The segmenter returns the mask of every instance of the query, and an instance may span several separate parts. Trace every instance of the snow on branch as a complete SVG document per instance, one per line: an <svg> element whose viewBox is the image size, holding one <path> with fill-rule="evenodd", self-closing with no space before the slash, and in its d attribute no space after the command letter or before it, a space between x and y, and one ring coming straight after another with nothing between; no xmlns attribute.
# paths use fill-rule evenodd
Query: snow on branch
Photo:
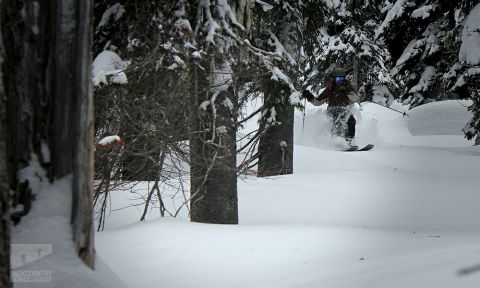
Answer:
<svg viewBox="0 0 480 288"><path fill-rule="evenodd" d="M272 75L271 78L272 80L279 81L283 82L288 85L290 89L293 89L293 85L290 80L288 76L281 71L278 67L272 67L271 70Z"/></svg>
<svg viewBox="0 0 480 288"><path fill-rule="evenodd" d="M186 66L185 62L177 55L173 55L173 61L174 61L171 65L166 68L169 70L174 70L178 68L178 67L185 68Z"/></svg>
<svg viewBox="0 0 480 288"><path fill-rule="evenodd" d="M336 0L322 0L323 3L327 5L326 6L330 9L333 9L338 8L339 4L340 6L340 1Z"/></svg>
<svg viewBox="0 0 480 288"><path fill-rule="evenodd" d="M241 30L244 31L245 29L241 23L239 23L235 16L235 13L226 0L219 0L215 8L221 17L220 16L217 22L213 17L210 8L211 4L210 0L201 0L199 4L199 9L204 16L205 20L202 26L202 21L197 22L197 25L194 31L198 31L203 25L206 31L205 41L215 46L215 36L222 38L222 35L218 35L216 31L224 31L230 38L236 42L236 44L247 48L253 54L260 58L269 57L278 57L277 53L264 50L254 46L247 39L243 39L237 35L229 24L230 22L232 23Z"/></svg>
<svg viewBox="0 0 480 288"><path fill-rule="evenodd" d="M116 3L111 6L105 10L97 27L97 29L100 29L107 24L109 20L113 18L115 20L113 21L118 21L123 15L126 12L123 6L119 3Z"/></svg>
<svg viewBox="0 0 480 288"><path fill-rule="evenodd" d="M464 62L469 65L480 65L480 4L477 4L472 10L468 16L465 23L464 28L462 32L462 42L461 47L459 53L459 58L460 62Z"/></svg>
<svg viewBox="0 0 480 288"><path fill-rule="evenodd" d="M236 19L235 14L231 7L226 0L217 0L215 7L215 9L218 14L218 19L222 26L213 18L210 9L211 4L210 0L201 0L199 4L199 9L203 9L206 20L204 25L207 31L206 42L215 45L215 36L218 30L222 28L226 30L228 35L233 35L232 29L228 23L231 23L238 28L243 31L245 30L242 24Z"/></svg>
<svg viewBox="0 0 480 288"><path fill-rule="evenodd" d="M272 80L282 82L288 86L291 92L290 97L289 95L289 100L292 105L296 105L300 104L301 101L300 96L301 95L294 86L292 82L289 77L285 74L284 74L282 70L275 66L269 68L272 74L271 78Z"/></svg>
<svg viewBox="0 0 480 288"><path fill-rule="evenodd" d="M125 61L121 59L119 55L111 51L106 50L97 55L92 65L92 79L94 86L100 86L101 84L108 85L113 83L116 84L127 84L128 82L126 74L123 72L131 62Z"/></svg>
<svg viewBox="0 0 480 288"><path fill-rule="evenodd" d="M209 104L207 101L201 104L201 108L206 109L206 106L211 105L213 117L216 118L217 112L216 114L216 109L215 102L218 96L222 92L227 91L227 90L233 82L233 71L230 64L226 61L220 65L215 69L214 73L214 77L211 90L212 94Z"/></svg>
<svg viewBox="0 0 480 288"><path fill-rule="evenodd" d="M222 53L226 53L230 47L236 47L243 48L253 55L259 58L259 62L264 64L266 69L271 72L271 79L285 83L289 87L291 94L289 98L291 104L296 105L300 103L300 94L297 90L288 76L275 63L282 62L287 63L291 66L299 65L288 51L274 33L268 30L269 37L268 44L274 49L261 49L251 44L247 39L243 39L237 31L245 31L244 26L236 19L234 7L229 4L227 0L216 0L214 6L210 0L200 0L198 10L201 16L195 28L196 32L204 33L204 43L211 45ZM214 68L213 75L212 87L210 91L212 93L209 99L200 104L200 109L206 110L209 105L215 118L216 110L215 104L218 96L232 84L233 80L232 76L233 72L230 62L226 61ZM264 5L264 12L269 10L274 7L262 1L256 1L257 4ZM200 55L197 53L191 56L198 60Z"/></svg>
<svg viewBox="0 0 480 288"><path fill-rule="evenodd" d="M212 144L216 137L216 134L221 134L226 132L226 127L216 127L217 109L216 103L217 99L221 92L227 91L233 82L233 71L231 65L228 61L226 61L215 67L217 68L213 72L213 80L211 84L210 92L212 93L210 99L202 102L199 107L200 109L205 110L210 106L213 119L213 123L212 136L211 140ZM230 99L226 96L222 103L223 105L233 111L234 106Z"/></svg>
<svg viewBox="0 0 480 288"><path fill-rule="evenodd" d="M101 139L96 145L96 147L102 148L106 148L110 147L114 145L121 145L124 143L122 139L117 135L113 135L111 136L107 136Z"/></svg>
<svg viewBox="0 0 480 288"><path fill-rule="evenodd" d="M384 20L380 26L375 32L375 38L377 38L385 32L385 29L387 29L392 21L399 18L403 16L405 12L405 8L414 6L415 4L410 2L410 0L398 0L388 12Z"/></svg>
<svg viewBox="0 0 480 288"><path fill-rule="evenodd" d="M276 107L271 107L270 109L265 111L266 112L270 112L269 117L267 119L267 123L272 124L276 122L276 113L277 115L275 108Z"/></svg>
<svg viewBox="0 0 480 288"><path fill-rule="evenodd" d="M191 27L191 25L188 19L182 18L180 18L175 21L174 26L177 30L179 32L180 36L187 36L191 38L194 36L194 33Z"/></svg>
<svg viewBox="0 0 480 288"><path fill-rule="evenodd" d="M430 17L431 13L438 7L435 5L425 5L415 10L411 13L411 17L415 19L416 18L426 19L426 18Z"/></svg>
<svg viewBox="0 0 480 288"><path fill-rule="evenodd" d="M264 12L266 12L274 8L273 7L273 6L267 3L260 0L254 0L254 3L261 5L262 8Z"/></svg>
<svg viewBox="0 0 480 288"><path fill-rule="evenodd" d="M293 58L290 53L288 53L284 46L282 44L274 34L270 31L268 31L270 36L269 42L268 42L271 46L275 48L275 53L279 55L281 57L283 57L284 54L286 58L287 58L290 65L297 65L296 61Z"/></svg>
<svg viewBox="0 0 480 288"><path fill-rule="evenodd" d="M325 44L325 48L323 50L320 55L325 61L331 53L332 54L334 55L339 54L339 55L344 53L348 54L352 54L356 53L356 49L348 42L344 42L341 37L337 36L329 36L329 35L325 33L321 39L321 42Z"/></svg>
<svg viewBox="0 0 480 288"><path fill-rule="evenodd" d="M227 2L227 0L217 0L217 10L219 13L221 19L225 20L227 19L231 21L231 23L232 23L243 31L245 31L245 29L242 24L240 24L237 20L233 11L231 7Z"/></svg>
<svg viewBox="0 0 480 288"><path fill-rule="evenodd" d="M215 45L214 37L216 33L217 30L221 29L221 27L217 22L212 19L211 19L209 20L208 20L206 25L208 30L207 36L206 39L207 42L213 44L211 45Z"/></svg>
<svg viewBox="0 0 480 288"><path fill-rule="evenodd" d="M400 57L399 58L396 63L396 66L399 67L403 65L408 61L418 55L422 53L423 52L422 48L426 45L425 39L413 39L407 46Z"/></svg>
<svg viewBox="0 0 480 288"><path fill-rule="evenodd" d="M423 92L427 91L432 82L432 80L434 77L436 73L436 68L432 66L427 66L422 74L420 79L417 85L416 85L409 90L409 93L414 93Z"/></svg>

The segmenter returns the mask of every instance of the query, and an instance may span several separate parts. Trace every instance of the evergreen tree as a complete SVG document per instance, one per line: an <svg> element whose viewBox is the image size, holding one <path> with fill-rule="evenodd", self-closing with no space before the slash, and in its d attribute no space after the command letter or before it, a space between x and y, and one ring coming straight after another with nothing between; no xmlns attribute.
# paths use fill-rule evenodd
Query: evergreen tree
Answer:
<svg viewBox="0 0 480 288"><path fill-rule="evenodd" d="M235 133L240 124L236 119L243 101L236 92L250 90L254 95L264 91L264 82L250 76L245 77L245 70L265 75L282 84L271 87L280 87L284 92L277 91L274 95L281 96L273 102L275 106L281 103L298 104L300 94L295 87L294 82L288 75L288 62L293 66L295 61L272 29L251 25L251 7L248 1L231 2L223 1L200 1L196 21L197 25L195 29L197 49L206 53L204 58L195 57L193 61L197 64L193 66L194 79L192 104L193 118L190 134L190 148L192 184L191 216L193 221L221 223L234 223L238 216L236 200ZM270 126L277 122L275 108L264 105L260 110L267 119ZM258 0L254 8L263 12L271 12L274 5ZM287 30L280 30L291 45L291 29L298 28L287 25ZM278 5L290 9L298 3L285 1ZM249 141L251 142L259 141L262 131ZM280 144L277 138L275 145Z"/></svg>
<svg viewBox="0 0 480 288"><path fill-rule="evenodd" d="M319 6L307 9L306 33L316 37L313 43L309 40L305 40L306 63L304 87L308 88L317 94L326 83L333 67L343 67L350 73L349 77L352 83L358 90L370 92L363 96L371 99L373 91L377 91L378 96L391 98L389 90L384 88L394 88L395 84L389 75L388 66L390 56L383 42L375 39L374 30L381 18L381 1L355 1L345 0L341 1L325 1L321 5L315 1L307 2L307 5Z"/></svg>
<svg viewBox="0 0 480 288"><path fill-rule="evenodd" d="M399 0L394 3L387 3L383 10L388 11L382 24L376 31L376 36L384 38L395 64L390 73L401 86L400 97L405 104L410 104L410 108L433 101L451 99L472 99L474 104L469 108L476 115L466 126L464 130L468 139L476 137L478 143L478 102L477 98L478 88L476 84L477 76L476 67L479 62L461 59L468 53L461 48L465 41L466 27L467 16L476 4L478 5L478 0L445 1L437 0L418 1L408 0ZM472 54L478 53L477 49L473 47L468 47Z"/></svg>
<svg viewBox="0 0 480 288"><path fill-rule="evenodd" d="M191 87L191 108L192 114L189 137L190 145L191 205L190 216L192 221L208 223L233 224L238 224L238 209L236 171L236 109L237 97L233 84L234 67L238 59L238 49L235 44L237 37L236 30L246 30L236 18L237 9L243 8L233 1L219 0L200 0L198 4L198 10L195 20L196 48L203 53L193 58L195 64L192 68L193 83Z"/></svg>
<svg viewBox="0 0 480 288"><path fill-rule="evenodd" d="M383 37L391 54L394 65L391 74L401 86L400 97L406 105L411 103L411 107L432 101L467 97L466 90L462 89L452 88L456 80L453 75L458 71L458 53L461 42L461 35L463 20L468 13L470 5L466 4L472 1L451 1L429 0L420 2L411 0L400 0L383 8L388 11L384 20L376 32L377 37Z"/></svg>
<svg viewBox="0 0 480 288"><path fill-rule="evenodd" d="M303 22L302 15L303 1L292 1L284 0L272 4L272 8L266 16L258 16L262 19L256 24L259 26L257 38L268 39L266 43L261 44L264 48L272 47L275 53L283 57L278 61L274 62L273 75L267 75L263 80L263 94L265 111L262 115L260 123L261 134L258 149L259 160L258 165L258 176L269 176L293 173L293 135L294 107L299 105L299 95L295 87L298 86L300 75L299 63L301 50Z"/></svg>

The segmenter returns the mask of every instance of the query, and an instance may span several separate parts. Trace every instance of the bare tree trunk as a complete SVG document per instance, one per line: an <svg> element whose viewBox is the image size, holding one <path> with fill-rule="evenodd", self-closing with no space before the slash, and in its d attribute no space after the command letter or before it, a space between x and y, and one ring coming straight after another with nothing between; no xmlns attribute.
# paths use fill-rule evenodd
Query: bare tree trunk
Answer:
<svg viewBox="0 0 480 288"><path fill-rule="evenodd" d="M12 198L13 207L17 207L16 212L10 216L14 223L18 223L22 217L29 212L33 199L31 190L27 182L18 182L16 177L17 171L27 166L33 153L39 154L39 160L47 165L50 159L44 159L42 152L42 146L48 146L49 136L46 127L50 124L46 120L49 116L47 108L49 100L46 84L47 78L45 71L49 66L49 55L51 31L52 5L49 1L42 5L35 6L33 2L19 1L3 1L0 9L2 25L2 34L5 51L5 59L2 66L4 87L6 95L7 106L8 138L7 147L9 179L10 185L14 191ZM33 14L44 15L44 17L37 16Z"/></svg>
<svg viewBox="0 0 480 288"><path fill-rule="evenodd" d="M79 255L86 264L93 268L94 260L91 201L93 178L93 129L91 85L91 35L92 4L91 0L24 1L3 1L0 10L2 14L2 34L4 38L6 51L6 60L3 66L5 87L7 97L9 137L7 147L11 165L9 169L10 185L14 190L13 205L22 204L26 208L17 215L11 215L16 223L28 212L33 199L28 182L19 183L16 177L17 171L29 164L32 154L36 155L42 165L47 171L51 181L73 173L72 191L73 195L71 220L73 229L73 238Z"/></svg>
<svg viewBox="0 0 480 288"><path fill-rule="evenodd" d="M56 0L56 16L54 45L55 54L53 60L54 73L51 77L53 82L53 105L52 109L53 119L51 134L56 136L51 141L53 149L54 161L53 166L55 179L73 173L72 191L73 191L71 220L73 228L73 237L79 255L86 264L93 268L94 264L92 200L93 194L93 105L91 81L91 67L92 19L93 7L90 0Z"/></svg>
<svg viewBox="0 0 480 288"><path fill-rule="evenodd" d="M75 79L73 81L76 85L72 95L76 95L75 112L72 121L75 128L73 143L73 187L72 216L73 235L77 250L80 257L87 265L93 268L95 259L94 258L93 208L92 204L93 192L94 166L94 151L93 147L94 139L93 100L92 96L91 69L92 26L93 4L91 0L71 0L72 5L77 5L75 18L77 22L77 33L71 48L76 47L77 51L71 56L74 60L70 69L74 70Z"/></svg>
<svg viewBox="0 0 480 288"><path fill-rule="evenodd" d="M0 33L0 287L11 287L10 274L10 238L9 203L8 194L9 190L7 166L7 148L6 143L7 139L6 114L6 100L3 83L2 72L2 65L4 54L2 36ZM0 21L0 32L3 24ZM0 1L0 8L1 6L1 0Z"/></svg>

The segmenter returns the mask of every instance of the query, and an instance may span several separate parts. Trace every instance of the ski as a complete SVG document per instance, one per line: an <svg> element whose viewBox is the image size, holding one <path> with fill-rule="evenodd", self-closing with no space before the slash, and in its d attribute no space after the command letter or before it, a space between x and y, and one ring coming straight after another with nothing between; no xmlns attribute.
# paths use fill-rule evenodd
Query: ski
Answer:
<svg viewBox="0 0 480 288"><path fill-rule="evenodd" d="M374 148L374 145L373 144L369 144L365 146L364 147L357 150L358 151L368 151Z"/></svg>
<svg viewBox="0 0 480 288"><path fill-rule="evenodd" d="M341 151L347 152L362 151L368 151L374 148L374 146L373 144L369 144L361 148L358 147L353 145Z"/></svg>
<svg viewBox="0 0 480 288"><path fill-rule="evenodd" d="M343 151L348 152L353 151L357 151L359 147L360 146L352 145L342 150Z"/></svg>

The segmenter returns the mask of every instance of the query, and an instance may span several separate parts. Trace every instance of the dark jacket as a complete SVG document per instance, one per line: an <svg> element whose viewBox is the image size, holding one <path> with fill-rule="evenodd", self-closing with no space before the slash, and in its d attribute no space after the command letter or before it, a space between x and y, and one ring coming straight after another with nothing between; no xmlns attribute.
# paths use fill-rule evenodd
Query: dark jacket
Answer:
<svg viewBox="0 0 480 288"><path fill-rule="evenodd" d="M329 107L345 107L351 104L353 102L349 99L348 94L356 92L354 88L349 81L345 80L339 83L335 83L335 81L330 81L327 85L326 89L320 94L319 99L326 99L327 103L328 103Z"/></svg>

